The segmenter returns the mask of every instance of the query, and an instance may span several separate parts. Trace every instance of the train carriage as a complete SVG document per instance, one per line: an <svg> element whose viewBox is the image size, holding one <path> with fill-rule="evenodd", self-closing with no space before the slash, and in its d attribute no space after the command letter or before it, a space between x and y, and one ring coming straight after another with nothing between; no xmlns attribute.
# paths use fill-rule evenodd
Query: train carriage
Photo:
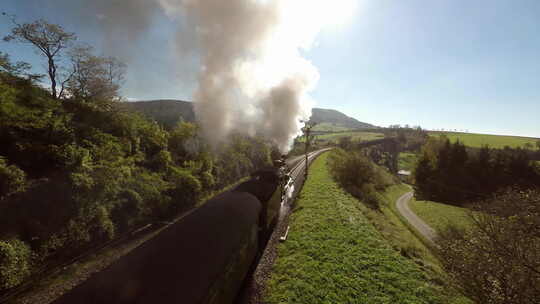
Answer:
<svg viewBox="0 0 540 304"><path fill-rule="evenodd" d="M55 304L78 303L113 304L136 303L232 303L255 262L265 246L277 222L287 179L277 169L268 169L255 172L251 179L239 185L232 190L219 195L180 220L111 265L106 269L98 273L57 300Z"/></svg>

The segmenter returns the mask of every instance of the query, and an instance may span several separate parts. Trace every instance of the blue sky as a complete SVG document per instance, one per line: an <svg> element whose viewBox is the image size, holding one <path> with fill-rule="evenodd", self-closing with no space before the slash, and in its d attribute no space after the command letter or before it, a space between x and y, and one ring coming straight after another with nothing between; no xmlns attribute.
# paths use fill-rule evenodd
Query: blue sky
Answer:
<svg viewBox="0 0 540 304"><path fill-rule="evenodd" d="M540 0L503 1L499 0L436 0L359 0L354 17L343 26L326 30L319 36L316 47L304 54L319 68L321 78L313 95L318 107L334 108L360 120L378 125L401 124L419 125L431 129L466 129L472 132L540 137ZM151 22L150 30L139 38L123 42L131 49L114 55L124 56L129 65L129 73L123 92L125 96L140 99L169 98L190 99L195 84L197 63L193 56L186 56L184 61L175 57L172 42L177 25L158 13ZM99 19L83 5L84 1L39 0L3 0L2 10L17 15L21 22L43 17L79 34L80 39L96 45L100 52L107 52ZM0 42L0 50L10 53L13 59L29 61L39 68L43 65L29 47ZM5 17L0 22L0 35L6 34L10 27ZM58 10L58 3L69 3Z"/></svg>

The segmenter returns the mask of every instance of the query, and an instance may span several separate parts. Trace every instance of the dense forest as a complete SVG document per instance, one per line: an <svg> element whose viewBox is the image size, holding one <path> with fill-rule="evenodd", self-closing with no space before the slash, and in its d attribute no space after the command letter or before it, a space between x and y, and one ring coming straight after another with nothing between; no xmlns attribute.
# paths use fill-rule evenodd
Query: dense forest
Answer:
<svg viewBox="0 0 540 304"><path fill-rule="evenodd" d="M417 197L423 200L430 200L454 204L460 204L491 197L496 192L505 190L510 187L531 188L540 186L540 169L538 165L533 159L536 153L530 150L518 148L491 149L487 146L477 149L468 149L460 142L451 143L444 135L439 138L431 137L423 147L422 152L414 173L415 183L415 192Z"/></svg>
<svg viewBox="0 0 540 304"><path fill-rule="evenodd" d="M96 56L90 46L75 43L75 35L65 31L62 27L40 20L29 24L15 24L11 35L4 40L27 44L41 54L47 64L47 76L32 74L30 64L19 62L15 64L7 54L0 52L0 290L18 285L39 268L51 261L65 260L88 249L149 223L171 219L196 205L205 196L248 175L257 168L271 164L272 148L263 140L234 136L218 149L209 147L200 136L198 125L180 121L176 126L167 129L159 124L123 107L119 92L126 66L113 58Z"/></svg>

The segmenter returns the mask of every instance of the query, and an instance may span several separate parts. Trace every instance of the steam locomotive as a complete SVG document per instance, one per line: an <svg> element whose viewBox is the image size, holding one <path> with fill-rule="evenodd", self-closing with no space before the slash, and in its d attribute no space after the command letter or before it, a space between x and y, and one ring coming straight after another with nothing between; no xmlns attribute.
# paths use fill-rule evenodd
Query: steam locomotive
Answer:
<svg viewBox="0 0 540 304"><path fill-rule="evenodd" d="M106 269L98 273L57 300L55 304L76 303L115 303L232 303L255 262L264 249L278 220L281 205L289 199L291 180L282 163L279 168L272 168L255 172L249 180L239 185L232 190L219 195L209 201L111 265Z"/></svg>

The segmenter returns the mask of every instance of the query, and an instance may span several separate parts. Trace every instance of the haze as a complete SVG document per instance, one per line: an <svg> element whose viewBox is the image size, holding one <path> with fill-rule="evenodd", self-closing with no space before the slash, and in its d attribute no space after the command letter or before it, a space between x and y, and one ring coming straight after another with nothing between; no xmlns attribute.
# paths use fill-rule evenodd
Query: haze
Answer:
<svg viewBox="0 0 540 304"><path fill-rule="evenodd" d="M540 39L537 34L540 24L540 4L536 1L393 1L367 0L354 2L356 9L342 22L335 22L318 36L311 49L302 54L319 69L320 79L317 86L311 94L318 107L334 108L360 120L383 126L396 123L420 125L429 129L456 129L474 132L540 137L540 127L537 121L540 110L540 94L537 86L540 76ZM134 99L174 98L192 100L197 81L196 72L200 63L200 57L188 34L181 36L185 43L176 44L177 30L185 21L178 17L170 18L160 10L153 11L149 20L134 20L147 23L138 34L131 36L115 35L115 41L103 36L108 12L90 8L84 1L70 1L4 0L5 6L23 22L41 18L60 24L78 33L81 40L90 42L105 52L115 45L114 52L129 63L128 79L123 91L124 96ZM42 68L37 57L28 47L6 44L2 47L9 53L21 55L17 59L33 63L36 69ZM7 20L1 19L0 30L4 35L10 27ZM341 11L350 4L345 2L336 9ZM120 34L125 30L120 27L115 32Z"/></svg>

